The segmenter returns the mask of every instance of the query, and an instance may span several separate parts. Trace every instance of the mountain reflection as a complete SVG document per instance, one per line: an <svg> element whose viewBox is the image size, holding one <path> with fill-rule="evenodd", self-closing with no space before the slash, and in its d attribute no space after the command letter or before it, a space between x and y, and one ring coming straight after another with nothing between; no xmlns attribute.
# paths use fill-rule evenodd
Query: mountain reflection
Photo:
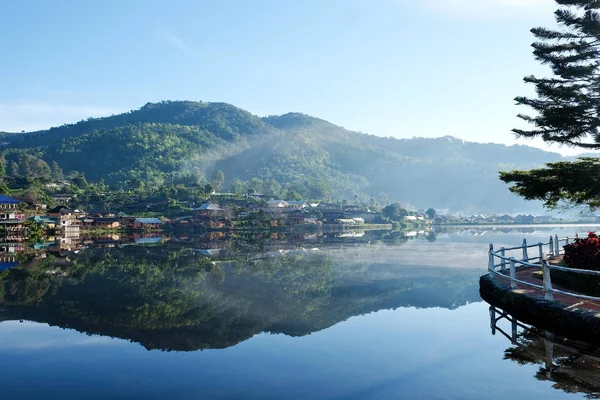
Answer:
<svg viewBox="0 0 600 400"><path fill-rule="evenodd" d="M540 365L535 375L536 380L553 382L553 388L569 393L581 393L590 399L600 399L600 347L597 345L574 340L558 336L550 332L522 324L513 317L491 305L490 310L492 333L504 335L512 344L505 350L504 359L509 360L521 365Z"/></svg>
<svg viewBox="0 0 600 400"><path fill-rule="evenodd" d="M31 320L82 332L121 338L139 343L148 349L188 351L227 348L262 332L280 333L292 336L302 336L330 327L353 316L396 307L442 307L451 309L478 300L477 270L406 266L390 252L412 238L401 233L370 233L331 235L326 237L282 235L231 238L218 234L201 237L142 238L124 241L120 238L87 239L87 244L74 248L48 248L44 251L19 254L20 266L0 271L0 320ZM426 240L432 241L431 233L426 233Z"/></svg>

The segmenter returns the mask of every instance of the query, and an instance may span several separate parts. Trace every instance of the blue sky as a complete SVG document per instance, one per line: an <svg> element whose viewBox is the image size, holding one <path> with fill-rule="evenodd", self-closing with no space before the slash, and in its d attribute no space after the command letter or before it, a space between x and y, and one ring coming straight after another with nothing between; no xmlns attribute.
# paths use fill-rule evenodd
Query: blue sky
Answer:
<svg viewBox="0 0 600 400"><path fill-rule="evenodd" d="M555 5L551 0L308 0L299 1L197 0L111 0L95 1L64 0L46 1L24 0L0 2L0 130L16 131L46 128L94 116L103 116L139 108L148 101L175 100L226 101L261 116L296 111L320 117L353 130L391 137L433 137L451 135L470 141L516 143L509 129L521 125L514 115L528 110L515 107L512 100L516 95L531 94L533 89L522 83L522 77L532 73L543 74L547 71L532 59L530 44L533 40L528 30L536 25L552 25ZM573 153L567 148L554 148L562 153Z"/></svg>

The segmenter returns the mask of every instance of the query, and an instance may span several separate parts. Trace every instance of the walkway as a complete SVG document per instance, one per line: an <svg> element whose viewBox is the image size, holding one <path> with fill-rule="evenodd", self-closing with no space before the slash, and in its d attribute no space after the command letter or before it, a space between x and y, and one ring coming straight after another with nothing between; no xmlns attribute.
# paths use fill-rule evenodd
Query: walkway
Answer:
<svg viewBox="0 0 600 400"><path fill-rule="evenodd" d="M593 301L577 299L572 297L556 293L553 293L554 300L562 309L573 311L589 311L599 314L596 316L600 317L600 301ZM516 278L520 280L538 285L542 285L542 274L540 268L530 267L522 267L516 269ZM535 299L544 300L544 294L542 290L522 285L517 283L517 289L512 289L513 293L523 294ZM494 279L500 281L508 287L510 286L510 280L495 276ZM560 286L553 283L553 288L565 291L571 291ZM505 273L508 279L508 269Z"/></svg>

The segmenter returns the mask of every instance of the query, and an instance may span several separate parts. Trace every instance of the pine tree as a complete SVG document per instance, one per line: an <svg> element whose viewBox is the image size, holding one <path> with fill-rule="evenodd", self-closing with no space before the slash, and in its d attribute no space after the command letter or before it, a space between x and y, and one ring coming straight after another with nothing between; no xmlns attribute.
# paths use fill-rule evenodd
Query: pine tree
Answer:
<svg viewBox="0 0 600 400"><path fill-rule="evenodd" d="M600 12L600 0L555 0L561 7L555 13L558 29L535 28L531 30L537 41L532 45L535 58L543 64L550 66L554 76L545 79L532 76L524 78L525 82L535 85L537 98L516 97L517 104L530 106L538 114L534 116L520 114L519 117L535 127L530 130L513 129L518 137L540 138L547 142L589 149L600 149ZM600 208L600 159L582 158L574 162L547 163L546 168L523 171L502 172L499 179L512 184L511 191L529 200L542 200L547 207L553 208L563 202Z"/></svg>
<svg viewBox="0 0 600 400"><path fill-rule="evenodd" d="M531 130L514 129L513 132L522 137L540 137L546 141L593 149L600 149L600 15L596 9L600 9L600 0L555 0L558 4L566 6L555 11L556 20L561 29L555 30L536 28L530 30L538 40L532 44L534 57L543 64L549 65L554 75L550 78L525 77L524 81L535 85L538 98L516 97L516 102L520 105L526 105L537 111L537 116L521 115L518 116L536 127Z"/></svg>

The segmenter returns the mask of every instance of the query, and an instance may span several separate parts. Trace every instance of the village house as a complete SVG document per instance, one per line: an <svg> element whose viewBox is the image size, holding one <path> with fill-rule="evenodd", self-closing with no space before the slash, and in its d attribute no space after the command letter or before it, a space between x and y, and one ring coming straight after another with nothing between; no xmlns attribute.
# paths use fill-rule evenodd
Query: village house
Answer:
<svg viewBox="0 0 600 400"><path fill-rule="evenodd" d="M316 216L314 215L304 213L297 211L288 216L287 221L288 224L291 225L313 224L317 224L318 220Z"/></svg>
<svg viewBox="0 0 600 400"><path fill-rule="evenodd" d="M272 200L274 199L267 201L265 206L262 209L267 212L284 212L289 209L289 204L287 201L283 200Z"/></svg>
<svg viewBox="0 0 600 400"><path fill-rule="evenodd" d="M58 224L58 226L63 227L74 225L78 225L78 219L86 216L86 213L80 210L76 209L72 209L65 206L57 206L52 209L47 211L47 216L56 220Z"/></svg>
<svg viewBox="0 0 600 400"><path fill-rule="evenodd" d="M46 227L52 229L54 229L56 225L56 221L55 219L43 216L41 216L37 215L27 219L41 226Z"/></svg>
<svg viewBox="0 0 600 400"><path fill-rule="evenodd" d="M73 196L74 195L68 194L53 194L51 197L53 200L59 203L67 203L71 201Z"/></svg>
<svg viewBox="0 0 600 400"><path fill-rule="evenodd" d="M4 223L11 222L22 222L24 219L24 215L21 213L17 211L10 211L6 210L8 211L0 211L0 221Z"/></svg>
<svg viewBox="0 0 600 400"><path fill-rule="evenodd" d="M66 187L71 185L70 182L66 181L56 180L56 181L49 183L48 182L45 186L50 189L62 189Z"/></svg>
<svg viewBox="0 0 600 400"><path fill-rule="evenodd" d="M88 227L94 227L114 229L119 228L121 224L118 218L108 217L85 217L79 219L81 225Z"/></svg>
<svg viewBox="0 0 600 400"><path fill-rule="evenodd" d="M134 229L158 229L163 223L162 219L156 218L135 218L131 227Z"/></svg>
<svg viewBox="0 0 600 400"><path fill-rule="evenodd" d="M20 201L17 199L8 196L2 195L0 195L0 210L10 210L18 208Z"/></svg>
<svg viewBox="0 0 600 400"><path fill-rule="evenodd" d="M301 210L310 207L310 206L307 202L303 201L287 201L288 205L288 209L289 208L293 210Z"/></svg>
<svg viewBox="0 0 600 400"><path fill-rule="evenodd" d="M224 210L217 204L212 202L208 202L203 204L199 207L193 210L193 214L196 219L212 218L217 217L222 215Z"/></svg>

